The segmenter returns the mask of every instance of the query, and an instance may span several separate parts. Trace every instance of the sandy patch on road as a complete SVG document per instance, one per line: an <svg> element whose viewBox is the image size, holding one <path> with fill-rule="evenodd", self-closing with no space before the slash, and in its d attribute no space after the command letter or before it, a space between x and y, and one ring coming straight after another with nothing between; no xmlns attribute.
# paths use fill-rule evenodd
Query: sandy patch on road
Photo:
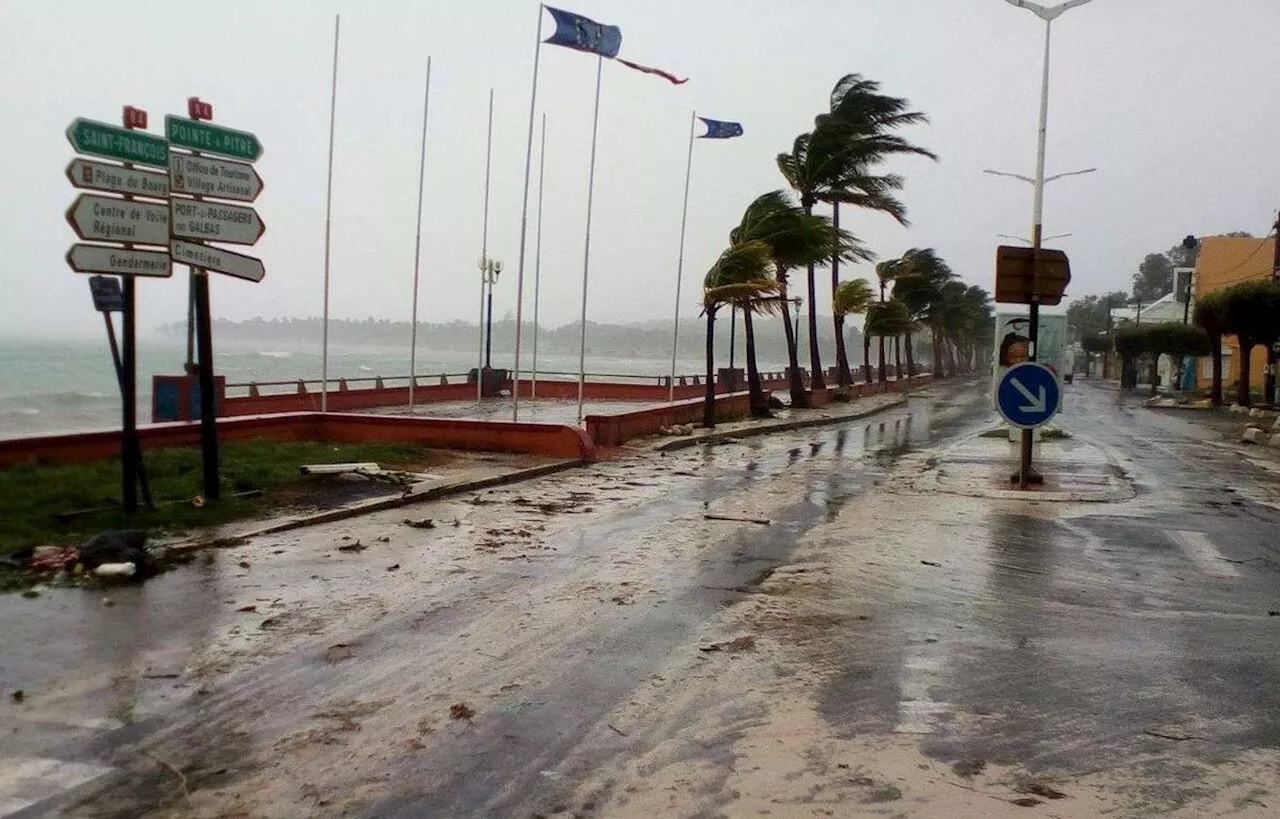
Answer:
<svg viewBox="0 0 1280 819"><path fill-rule="evenodd" d="M1253 753L1219 767L1176 763L1180 779L1156 786L1148 777L1151 772L1171 772L1172 761L1156 757L1140 760L1123 772L1074 778L1030 776L1013 768L970 762L968 768L947 765L922 756L913 737L897 735L840 739L804 696L774 697L767 718L743 733L732 747L729 775L710 761L657 763L665 756L661 747L628 767L627 774L615 782L612 798L589 815L596 819L692 818L712 812L727 819L768 816L783 819L820 816L928 819L1046 817L1073 819L1164 817L1180 819L1227 816L1242 819L1271 819L1280 803L1275 787L1280 770L1280 754Z"/></svg>

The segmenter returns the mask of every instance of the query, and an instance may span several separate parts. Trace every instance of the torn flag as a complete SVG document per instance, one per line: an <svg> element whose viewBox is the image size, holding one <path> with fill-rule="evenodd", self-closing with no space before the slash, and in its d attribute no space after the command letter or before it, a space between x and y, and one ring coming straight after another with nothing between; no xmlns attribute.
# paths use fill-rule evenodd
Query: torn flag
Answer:
<svg viewBox="0 0 1280 819"><path fill-rule="evenodd" d="M556 31L545 42L599 55L608 58L615 58L621 47L622 35L619 27L602 24L581 15L548 6L546 10L551 13L556 24Z"/></svg>
<svg viewBox="0 0 1280 819"><path fill-rule="evenodd" d="M743 126L739 122L722 121L710 119L703 117L698 117L707 127L707 132L700 138L713 139L728 139L742 136L744 132Z"/></svg>

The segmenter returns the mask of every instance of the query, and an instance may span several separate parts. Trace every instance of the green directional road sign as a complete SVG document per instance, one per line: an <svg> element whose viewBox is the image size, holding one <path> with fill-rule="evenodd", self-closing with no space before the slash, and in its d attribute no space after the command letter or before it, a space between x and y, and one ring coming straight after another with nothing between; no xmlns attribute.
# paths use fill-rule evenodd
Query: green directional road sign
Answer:
<svg viewBox="0 0 1280 819"><path fill-rule="evenodd" d="M172 146L216 154L243 160L255 161L262 155L262 147L255 134L212 125L207 123L169 115L165 118L167 138Z"/></svg>
<svg viewBox="0 0 1280 819"><path fill-rule="evenodd" d="M76 118L67 130L67 137L77 152L133 163L148 165L167 169L169 164L168 144L165 139L140 131L130 130L87 119Z"/></svg>

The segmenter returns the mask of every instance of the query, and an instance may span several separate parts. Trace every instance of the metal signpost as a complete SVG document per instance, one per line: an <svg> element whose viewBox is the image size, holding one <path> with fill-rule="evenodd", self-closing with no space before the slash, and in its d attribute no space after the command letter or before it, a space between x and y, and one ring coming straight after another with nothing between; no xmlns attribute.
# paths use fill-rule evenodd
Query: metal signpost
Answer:
<svg viewBox="0 0 1280 819"><path fill-rule="evenodd" d="M118 385L123 395L126 388L125 364L122 358L116 338L115 328L111 316L113 312L124 312L125 302L119 279L111 276L96 275L89 278L90 290L95 309L103 315L107 338ZM148 507L153 506L153 500L141 452L140 443L135 436L127 446L131 446L138 485L141 490L143 501Z"/></svg>
<svg viewBox="0 0 1280 819"><path fill-rule="evenodd" d="M170 160L167 140L147 133L147 112L126 106L123 113L124 128L77 117L67 129L68 140L77 152L115 161L107 162L75 158L65 172L73 187L107 193L81 194L67 211L66 219L78 237L96 244L73 244L66 256L69 267L78 273L115 274L124 281L97 274L89 280L96 307L103 314L122 399L122 508L128 515L137 510L139 486L147 506L152 503L143 465L137 431L136 283L138 276L168 278L172 271L168 253L161 248L169 244L168 180L162 174L133 168L134 163L166 169ZM117 345L111 312L122 313L123 344ZM136 249L137 244L160 246L153 249Z"/></svg>
<svg viewBox="0 0 1280 819"><path fill-rule="evenodd" d="M188 99L188 118L165 116L166 136L171 147L185 149L190 153L172 152L166 157L170 193L169 246L173 261L190 266L192 304L197 337L204 496L212 502L220 498L219 461L213 362L209 277L211 271L253 282L262 281L266 272L261 260L202 243L212 241L243 245L256 244L266 229L254 208L212 200L254 201L263 189L262 180L249 164L206 157L205 152L253 163L262 155L262 146L254 134L211 124L213 106L194 97Z"/></svg>
<svg viewBox="0 0 1280 819"><path fill-rule="evenodd" d="M1066 254L1061 251L1041 248L1041 226L1038 222L1034 227L1032 248L1002 246L997 249L996 301L1000 303L1020 303L1029 305L1028 352L1030 362L1037 362L1040 316L1040 305L1059 305L1070 280L1070 267ZM1025 489L1030 484L1040 484L1044 480L1033 468L1034 437L1029 428L1024 428L1021 441L1020 466L1017 479L1021 488Z"/></svg>

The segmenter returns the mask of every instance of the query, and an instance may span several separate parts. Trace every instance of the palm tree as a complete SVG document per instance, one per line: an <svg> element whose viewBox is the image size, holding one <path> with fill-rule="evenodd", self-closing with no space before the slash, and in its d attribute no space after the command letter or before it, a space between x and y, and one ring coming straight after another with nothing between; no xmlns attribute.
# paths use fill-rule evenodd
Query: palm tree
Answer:
<svg viewBox="0 0 1280 819"><path fill-rule="evenodd" d="M912 248L894 263L894 297L905 304L914 320L923 324L930 329L933 357L933 373L936 378L943 377L944 320L948 309L944 299L944 287L956 278L950 267L932 248ZM911 338L907 337L908 374L914 375L914 359Z"/></svg>
<svg viewBox="0 0 1280 819"><path fill-rule="evenodd" d="M829 218L814 215L797 206L785 191L778 190L759 196L747 209L741 222L729 235L732 245L757 241L768 245L775 275L779 285L777 306L781 310L787 342L790 371L790 391L793 406L802 407L809 403L799 366L797 341L790 317L787 295L788 278L791 270L836 256L849 260L870 258L871 254L860 242L846 232L833 230Z"/></svg>
<svg viewBox="0 0 1280 819"><path fill-rule="evenodd" d="M907 373L910 378L916 375L913 336L918 323L925 321L931 301L935 298L938 287L952 276L950 269L931 248L912 248L894 262L892 279L894 283L893 297L906 305L912 320L904 336L903 344L905 348Z"/></svg>
<svg viewBox="0 0 1280 819"><path fill-rule="evenodd" d="M709 271L704 280L703 306L706 317L706 398L703 415L703 427L713 428L715 424L714 324L717 312L723 305L732 303L739 304L776 292L777 282L768 275L771 263L769 246L762 242L756 241L733 246L725 250ZM753 412L756 408L757 392L761 403L767 408L754 360L754 335L748 335L748 370Z"/></svg>
<svg viewBox="0 0 1280 819"><path fill-rule="evenodd" d="M813 202L820 201L833 205L833 228L840 229L840 204L887 213L903 225L907 224L905 206L894 195L904 184L902 177L894 174L875 175L871 170L891 155L912 154L937 159L934 154L909 142L892 132L907 126L928 123L924 113L909 110L908 100L880 94L880 84L857 74L848 74L835 84L830 97L829 113L817 117L813 134L800 150L802 137L796 141L792 154L779 156L779 168L805 204L807 189ZM814 271L809 269L811 347L816 350L816 325ZM839 258L832 258L830 266L833 293L839 282ZM836 332L838 358L843 346L843 337L837 325ZM847 383L850 374L843 367L839 373L841 385ZM817 372L820 365L815 352L812 364ZM828 155L815 161L814 151Z"/></svg>
<svg viewBox="0 0 1280 819"><path fill-rule="evenodd" d="M863 278L842 281L835 288L833 302L833 313L836 319L838 366L841 370L843 383L847 385L851 380L846 346L843 342L843 335L846 316L850 314L864 314L874 302L874 296L870 284ZM869 337L864 334L864 345L869 345Z"/></svg>
<svg viewBox="0 0 1280 819"><path fill-rule="evenodd" d="M868 308L864 331L865 336L876 335L879 344L878 379L881 383L887 381L887 373L885 351L885 339L900 335L911 320L905 305L898 301L890 300L881 302L875 302ZM869 353L869 342L864 340L865 349Z"/></svg>
<svg viewBox="0 0 1280 819"><path fill-rule="evenodd" d="M973 371L977 348L982 341L989 341L993 332L991 302L990 295L981 287L964 285L961 281L950 281L943 285L941 292L943 344L951 375Z"/></svg>

